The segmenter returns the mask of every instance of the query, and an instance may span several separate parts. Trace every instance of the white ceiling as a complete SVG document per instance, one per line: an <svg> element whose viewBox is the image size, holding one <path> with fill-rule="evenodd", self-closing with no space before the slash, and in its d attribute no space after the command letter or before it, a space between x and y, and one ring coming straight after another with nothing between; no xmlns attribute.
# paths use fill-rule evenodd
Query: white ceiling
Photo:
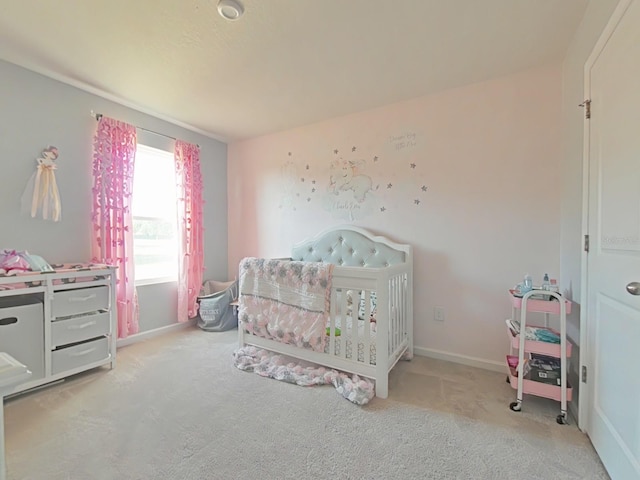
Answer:
<svg viewBox="0 0 640 480"><path fill-rule="evenodd" d="M12 62L173 120L225 141L249 138L360 111L561 60L589 0L239 0L245 5L244 17L232 23L217 15L217 0L0 0L0 58Z"/></svg>

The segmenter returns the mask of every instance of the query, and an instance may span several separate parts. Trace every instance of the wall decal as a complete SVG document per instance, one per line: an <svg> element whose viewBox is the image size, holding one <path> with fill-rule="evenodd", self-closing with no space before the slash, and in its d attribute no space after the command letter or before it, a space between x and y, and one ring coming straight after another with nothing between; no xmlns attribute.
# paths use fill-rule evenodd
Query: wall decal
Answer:
<svg viewBox="0 0 640 480"><path fill-rule="evenodd" d="M397 135L393 135L389 137L389 141L393 146L396 151L407 149L412 149L416 146L417 142L416 138L417 136L415 132L408 132L403 134Z"/></svg>
<svg viewBox="0 0 640 480"><path fill-rule="evenodd" d="M288 152L289 159L281 166L281 187L282 195L278 208L293 211L297 211L299 207L305 203L310 203L317 190L315 178L310 178L311 172L311 165L308 163L299 166L293 157L292 152Z"/></svg>
<svg viewBox="0 0 640 480"><path fill-rule="evenodd" d="M288 151L286 159L281 168L282 175L280 209L309 212L320 207L331 214L334 218L349 221L361 220L372 215L383 215L391 211L423 207L428 189L424 179L423 160L416 155L415 148L419 142L419 136L412 129L402 133L385 136L376 147L363 146L352 143L338 145L321 152L310 162L308 151L304 160L298 160L292 151Z"/></svg>
<svg viewBox="0 0 640 480"><path fill-rule="evenodd" d="M382 146L382 150L385 154L380 163L385 166L381 182L385 187L382 193L383 204L379 211L383 213L391 208L405 210L409 208L423 208L428 188L425 182L424 159L417 155L417 148L422 142L422 136L412 129L408 129L387 136Z"/></svg>
<svg viewBox="0 0 640 480"><path fill-rule="evenodd" d="M360 203L364 202L368 193L373 191L373 182L370 176L360 172L364 170L365 160L352 161L341 158L332 162L330 168L330 179L329 190L338 196L340 191L351 191L355 200Z"/></svg>
<svg viewBox="0 0 640 480"><path fill-rule="evenodd" d="M336 148L332 151L337 158L332 159L329 164L329 181L324 201L324 208L336 218L352 221L361 219L372 214L377 207L379 200L375 194L379 187L373 180L371 171L366 160L357 154L358 146L351 146L352 159L339 156L340 149Z"/></svg>

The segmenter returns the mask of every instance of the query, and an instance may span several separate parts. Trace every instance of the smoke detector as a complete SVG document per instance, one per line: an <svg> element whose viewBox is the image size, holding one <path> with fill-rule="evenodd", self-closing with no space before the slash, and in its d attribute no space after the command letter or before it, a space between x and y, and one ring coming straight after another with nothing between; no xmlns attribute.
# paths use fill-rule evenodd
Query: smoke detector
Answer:
<svg viewBox="0 0 640 480"><path fill-rule="evenodd" d="M220 0L218 3L217 9L220 15L225 19L233 21L239 19L242 15L244 11L242 4L235 0Z"/></svg>

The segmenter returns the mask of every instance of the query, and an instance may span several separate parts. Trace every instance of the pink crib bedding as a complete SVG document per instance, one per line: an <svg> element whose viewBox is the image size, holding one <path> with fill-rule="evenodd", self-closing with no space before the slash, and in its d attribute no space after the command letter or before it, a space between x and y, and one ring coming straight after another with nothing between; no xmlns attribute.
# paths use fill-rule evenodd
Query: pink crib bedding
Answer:
<svg viewBox="0 0 640 480"><path fill-rule="evenodd" d="M248 333L319 352L323 352L325 348L326 332L330 303L332 265L316 262L306 262L255 258L251 257L241 260L239 286L240 292L238 313L241 326Z"/></svg>

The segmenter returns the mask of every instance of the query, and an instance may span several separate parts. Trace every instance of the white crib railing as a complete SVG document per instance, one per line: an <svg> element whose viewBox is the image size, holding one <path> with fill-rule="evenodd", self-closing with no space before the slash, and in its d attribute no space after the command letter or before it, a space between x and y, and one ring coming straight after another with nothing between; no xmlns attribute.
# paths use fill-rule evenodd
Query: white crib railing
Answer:
<svg viewBox="0 0 640 480"><path fill-rule="evenodd" d="M328 329L329 355L371 366L373 359L371 354L373 326L369 320L373 315L376 323L376 333L375 337L376 347L376 364L385 357L391 360L393 365L408 346L409 301L411 297L408 292L409 280L407 271L393 274L370 278L371 287L363 289L363 278L358 278L352 282L350 277L334 276L331 298L330 324ZM372 311L371 297L374 293L377 298L376 312ZM363 316L359 315L360 300L364 307ZM351 341L351 354L347 349L347 340ZM351 320L351 328L347 328L347 320Z"/></svg>
<svg viewBox="0 0 640 480"><path fill-rule="evenodd" d="M392 365L397 361L408 345L408 273L400 273L389 278L389 312L390 332L388 338L388 351L390 359L392 359Z"/></svg>

